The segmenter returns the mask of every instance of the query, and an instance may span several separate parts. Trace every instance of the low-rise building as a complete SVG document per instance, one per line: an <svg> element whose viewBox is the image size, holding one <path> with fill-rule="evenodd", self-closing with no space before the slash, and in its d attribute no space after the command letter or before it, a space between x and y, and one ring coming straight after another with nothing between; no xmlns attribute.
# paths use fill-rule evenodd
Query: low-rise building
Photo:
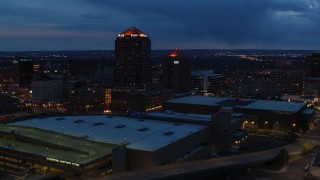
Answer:
<svg viewBox="0 0 320 180"><path fill-rule="evenodd" d="M319 98L320 94L320 77L309 77L304 80L304 95L307 95L318 96Z"/></svg>
<svg viewBox="0 0 320 180"><path fill-rule="evenodd" d="M48 77L47 78L43 78L35 80L32 81L32 102L35 103L46 103L44 104L51 102L55 103L61 101L63 98L63 84L62 80L53 79Z"/></svg>
<svg viewBox="0 0 320 180"><path fill-rule="evenodd" d="M92 174L124 171L191 160L200 159L206 156L210 150L210 127L206 125L200 125L178 122L169 122L147 119L125 117L106 115L93 115L89 116L77 116L55 117L38 118L11 123L5 125L0 128L2 138L8 146L0 148L3 155L7 160L2 165L7 168L12 167L16 169L25 169L31 166L40 169L45 169L49 172L56 171L71 177L75 174L84 174L88 177ZM18 162L23 161L23 165Z"/></svg>
<svg viewBox="0 0 320 180"><path fill-rule="evenodd" d="M67 108L69 112L80 113L86 113L90 112L101 113L106 109L106 89L102 86L99 84L94 83L85 81L79 81L75 82L70 82L69 95Z"/></svg>
<svg viewBox="0 0 320 180"><path fill-rule="evenodd" d="M220 90L222 90L224 83L224 76L221 74L214 74L212 70L192 70L191 73L191 88L194 94L203 95L216 95L220 94Z"/></svg>
<svg viewBox="0 0 320 180"><path fill-rule="evenodd" d="M308 107L305 103L301 102L293 102L281 101L267 100L245 99L228 98L224 97L202 96L188 96L167 101L163 103L163 109L168 110L180 112L193 113L208 114L212 114L220 112L239 113L243 113L243 119L244 121L243 128L267 129L282 130L284 131L289 130L307 130L309 121L311 120L315 112L312 108L307 114L309 115L305 116L307 112L303 111Z"/></svg>
<svg viewBox="0 0 320 180"><path fill-rule="evenodd" d="M245 80L243 81L239 81L235 82L233 89L233 95L238 97L247 98L259 98L264 99L268 97L269 93L268 91L269 85L267 81L249 80Z"/></svg>

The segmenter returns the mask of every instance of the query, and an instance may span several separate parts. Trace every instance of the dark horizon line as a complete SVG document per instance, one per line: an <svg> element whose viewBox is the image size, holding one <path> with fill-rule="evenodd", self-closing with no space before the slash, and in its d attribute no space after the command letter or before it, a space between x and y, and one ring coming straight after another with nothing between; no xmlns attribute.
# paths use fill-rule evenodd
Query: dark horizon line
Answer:
<svg viewBox="0 0 320 180"><path fill-rule="evenodd" d="M259 51L313 51L320 52L320 50L310 49L188 49L178 48L181 50L221 50L228 51L226 50L233 51L246 51L250 50ZM0 51L0 53L6 53L23 52L68 52L85 51L115 51L110 49L109 49L107 50L24 50L18 51L20 50L8 51ZM173 49L171 49L153 49L150 51L169 51Z"/></svg>

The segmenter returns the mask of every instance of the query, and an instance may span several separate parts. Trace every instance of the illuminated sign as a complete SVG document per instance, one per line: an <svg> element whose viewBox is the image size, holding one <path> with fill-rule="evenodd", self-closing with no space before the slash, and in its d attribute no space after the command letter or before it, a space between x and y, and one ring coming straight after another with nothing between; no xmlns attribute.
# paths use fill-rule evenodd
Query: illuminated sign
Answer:
<svg viewBox="0 0 320 180"><path fill-rule="evenodd" d="M77 163L74 163L62 160L51 158L47 157L46 159L49 161L57 162L69 165L77 166L77 167L81 165Z"/></svg>
<svg viewBox="0 0 320 180"><path fill-rule="evenodd" d="M21 62L31 62L33 60L31 59L20 59Z"/></svg>
<svg viewBox="0 0 320 180"><path fill-rule="evenodd" d="M22 59L18 60L14 60L13 63L14 64L19 64L19 62L32 62L32 59Z"/></svg>
<svg viewBox="0 0 320 180"><path fill-rule="evenodd" d="M174 64L179 64L179 61L174 61Z"/></svg>

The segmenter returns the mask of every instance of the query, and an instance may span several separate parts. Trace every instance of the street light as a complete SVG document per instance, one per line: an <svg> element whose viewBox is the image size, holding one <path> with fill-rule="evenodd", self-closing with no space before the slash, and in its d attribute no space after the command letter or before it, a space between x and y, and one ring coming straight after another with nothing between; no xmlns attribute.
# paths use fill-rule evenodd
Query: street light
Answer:
<svg viewBox="0 0 320 180"><path fill-rule="evenodd" d="M46 148L47 154L47 159L48 157L48 152L49 148L48 147Z"/></svg>
<svg viewBox="0 0 320 180"><path fill-rule="evenodd" d="M64 126L62 126L63 133L64 135Z"/></svg>
<svg viewBox="0 0 320 180"><path fill-rule="evenodd" d="M81 154L82 162L82 166L83 164L83 160L84 156L85 155Z"/></svg>
<svg viewBox="0 0 320 180"><path fill-rule="evenodd" d="M56 134L55 139L56 144L57 144L57 140L58 136Z"/></svg>
<svg viewBox="0 0 320 180"><path fill-rule="evenodd" d="M93 131L92 133L92 141L93 139Z"/></svg>
<svg viewBox="0 0 320 180"><path fill-rule="evenodd" d="M34 121L35 123L37 129L37 120Z"/></svg>
<svg viewBox="0 0 320 180"><path fill-rule="evenodd" d="M4 128L4 124L1 124L2 129L3 141L3 145L5 145L5 137Z"/></svg>
<svg viewBox="0 0 320 180"><path fill-rule="evenodd" d="M82 163L81 164L82 174L84 174L83 160L84 155L82 154L81 153Z"/></svg>
<svg viewBox="0 0 320 180"><path fill-rule="evenodd" d="M286 166L287 162L287 152L288 151L284 150L284 166Z"/></svg>
<svg viewBox="0 0 320 180"><path fill-rule="evenodd" d="M89 143L85 144L87 145L87 150L89 155L90 150L89 152Z"/></svg>

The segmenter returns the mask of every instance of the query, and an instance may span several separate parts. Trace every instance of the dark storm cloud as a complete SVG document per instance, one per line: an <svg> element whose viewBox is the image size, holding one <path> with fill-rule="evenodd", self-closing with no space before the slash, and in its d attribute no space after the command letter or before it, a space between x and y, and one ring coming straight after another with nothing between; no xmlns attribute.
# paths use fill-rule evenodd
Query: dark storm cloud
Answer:
<svg viewBox="0 0 320 180"><path fill-rule="evenodd" d="M51 1L47 0L2 0L0 6L0 23L8 26L0 27L0 37L7 36L11 33L22 34L26 32L17 30L19 28L34 29L34 33L26 33L37 42L37 34L41 35L41 40L54 38L56 44L62 43L61 48L74 43L69 49L91 49L101 45L101 49L112 49L115 36L126 28L134 25L149 34L152 39L153 48L157 49L172 48L178 46L182 48L256 48L307 49L320 49L320 4L319 0L203 0L163 0L159 1L147 0L70 0L66 1L60 0ZM78 43L82 37L85 43L91 43L86 46L82 43ZM64 43L63 38L68 38L68 44Z"/></svg>
<svg viewBox="0 0 320 180"><path fill-rule="evenodd" d="M302 39L317 39L316 43L320 41L317 31L319 24L319 6L318 1L288 0L217 0L213 1L205 0L174 0L176 1L163 0L158 3L152 1L144 0L138 2L127 0L110 1L94 0L87 0L92 4L103 7L111 7L131 17L132 22L146 28L151 33L152 37L182 42L194 41L226 43L230 45L253 44L262 44L267 46L280 45L285 45L286 41L290 42L296 39L298 44L308 44ZM288 43L288 47L292 46Z"/></svg>

